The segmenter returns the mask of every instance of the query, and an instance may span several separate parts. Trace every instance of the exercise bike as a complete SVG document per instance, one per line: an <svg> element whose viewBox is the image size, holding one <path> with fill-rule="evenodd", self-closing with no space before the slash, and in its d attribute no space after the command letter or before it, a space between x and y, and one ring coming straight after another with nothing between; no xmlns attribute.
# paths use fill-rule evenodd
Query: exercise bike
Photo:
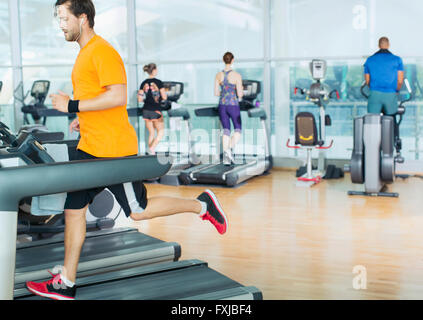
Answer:
<svg viewBox="0 0 423 320"><path fill-rule="evenodd" d="M310 64L310 69L312 77L316 82L311 84L310 89L295 87L294 92L295 96L298 92L306 96L306 100L310 101L318 106L320 115L319 120L319 130L317 130L316 120L313 114L309 112L300 112L295 117L295 145L290 145L290 140L289 138L285 146L292 149L301 149L306 150L307 154L306 167L306 173L297 178L297 186L305 186L310 187L321 182L324 175L324 159L322 154L319 155L319 163L318 170L313 170L312 163L312 151L315 150L323 151L329 149L333 146L333 140L327 145L325 145L326 133L325 127L331 125L331 117L325 113L325 107L335 93L339 100L339 92L335 90L330 91L330 87L322 82L326 75L327 66L326 61L314 59ZM340 171L340 169L331 167L331 172L336 171ZM343 177L343 172L336 174Z"/></svg>
<svg viewBox="0 0 423 320"><path fill-rule="evenodd" d="M396 163L403 163L404 159L401 155L402 143L399 128L406 110L404 104L412 99L412 90L407 79L404 82L407 93L405 99L400 100L397 113L393 115L377 114L368 114L354 119L354 135L353 150L350 165L351 181L356 184L364 184L364 191L349 191L347 195L398 197L400 194L393 192L387 192L387 184L394 183L396 176ZM362 95L367 98L369 97L365 90L367 86L365 82L361 88ZM394 155L394 148L396 152Z"/></svg>

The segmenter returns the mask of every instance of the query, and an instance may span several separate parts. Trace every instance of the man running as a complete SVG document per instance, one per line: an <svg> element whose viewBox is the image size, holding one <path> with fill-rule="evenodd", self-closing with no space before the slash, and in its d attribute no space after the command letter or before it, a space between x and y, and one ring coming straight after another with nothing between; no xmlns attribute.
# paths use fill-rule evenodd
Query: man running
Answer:
<svg viewBox="0 0 423 320"><path fill-rule="evenodd" d="M127 94L127 80L123 61L115 49L94 31L95 8L91 0L58 0L55 5L58 19L66 40L70 42L77 42L81 48L75 63L72 74L72 80L74 95L73 100L62 92L51 95L53 107L62 112L76 113L77 117L70 125L70 130L79 131L81 138L78 145L76 158L69 160L75 160L132 156L138 154L138 143L136 133L129 121L126 108ZM187 212L195 213L204 220L209 220L216 228L220 234L225 234L227 227L227 219L213 191L207 190L196 199L184 199L168 197L156 197L147 199L147 190L141 182L133 182L109 187L127 216L137 221ZM88 206L104 188L97 188L89 190L68 193L65 205L65 233L64 238L65 254L63 270L57 274L52 274L52 279L41 283L27 282L27 288L37 295L60 300L74 300L76 293L76 273L80 255L86 232L86 213Z"/></svg>

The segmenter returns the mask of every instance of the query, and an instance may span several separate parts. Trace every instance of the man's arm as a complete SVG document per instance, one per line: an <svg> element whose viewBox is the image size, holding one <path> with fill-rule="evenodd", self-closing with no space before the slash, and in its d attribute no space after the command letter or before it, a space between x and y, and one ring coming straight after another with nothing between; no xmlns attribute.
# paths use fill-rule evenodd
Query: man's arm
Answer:
<svg viewBox="0 0 423 320"><path fill-rule="evenodd" d="M127 102L127 88L126 84L117 84L115 85L106 86L106 91L95 98L83 100L79 101L79 111L96 111L101 110L108 109L120 106L124 106ZM59 94L51 94L50 97L52 101L53 107L59 111L64 112L68 112L68 106L70 97L64 93L59 91Z"/></svg>
<svg viewBox="0 0 423 320"><path fill-rule="evenodd" d="M402 87L404 80L404 71L398 71L398 78L397 91L401 91L400 90Z"/></svg>
<svg viewBox="0 0 423 320"><path fill-rule="evenodd" d="M370 74L365 74L365 80L367 85L370 86Z"/></svg>
<svg viewBox="0 0 423 320"><path fill-rule="evenodd" d="M79 111L94 111L108 109L120 106L124 106L127 102L127 88L126 84L118 84L114 85L106 86L106 92L94 98L80 101L79 106Z"/></svg>

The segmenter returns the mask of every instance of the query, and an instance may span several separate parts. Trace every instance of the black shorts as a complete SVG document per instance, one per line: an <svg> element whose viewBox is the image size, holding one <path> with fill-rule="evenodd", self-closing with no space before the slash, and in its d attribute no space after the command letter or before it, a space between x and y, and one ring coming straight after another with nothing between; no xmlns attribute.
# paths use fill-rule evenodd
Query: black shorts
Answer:
<svg viewBox="0 0 423 320"><path fill-rule="evenodd" d="M142 113L143 115L143 119L147 121L155 121L160 120L163 116L161 112L159 111L155 111L143 109Z"/></svg>
<svg viewBox="0 0 423 320"><path fill-rule="evenodd" d="M112 192L117 201L124 211L127 217L129 217L134 207L139 207L137 212L140 213L139 209L144 210L147 206L147 191L144 184L140 181L129 183L119 184L106 187L102 187L72 192L68 193L64 208L76 210L81 209L93 202L94 198L106 188ZM71 161L79 160L100 159L80 150L77 151L69 155Z"/></svg>

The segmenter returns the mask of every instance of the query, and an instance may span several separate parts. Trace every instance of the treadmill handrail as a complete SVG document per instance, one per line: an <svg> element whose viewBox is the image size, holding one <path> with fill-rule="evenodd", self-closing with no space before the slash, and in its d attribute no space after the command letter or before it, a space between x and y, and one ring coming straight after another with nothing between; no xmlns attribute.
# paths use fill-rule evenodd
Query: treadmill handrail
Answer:
<svg viewBox="0 0 423 320"><path fill-rule="evenodd" d="M183 118L184 121L188 121L190 118L190 116L188 110L185 108L180 108L176 109L171 109L167 111L169 117L172 118L179 118L177 117Z"/></svg>
<svg viewBox="0 0 423 320"><path fill-rule="evenodd" d="M135 181L155 178L163 175L167 173L171 167L170 163L163 164L159 162L157 156L136 156L132 157L105 159L87 160L59 163L32 165L28 166L0 169L0 180L9 182L0 185L0 211L8 211L13 212L17 210L18 203L22 198L82 190ZM33 181L37 183L28 183L28 181Z"/></svg>
<svg viewBox="0 0 423 320"><path fill-rule="evenodd" d="M195 109L195 115L198 117L219 117L218 107L207 107L209 108L205 108Z"/></svg>

